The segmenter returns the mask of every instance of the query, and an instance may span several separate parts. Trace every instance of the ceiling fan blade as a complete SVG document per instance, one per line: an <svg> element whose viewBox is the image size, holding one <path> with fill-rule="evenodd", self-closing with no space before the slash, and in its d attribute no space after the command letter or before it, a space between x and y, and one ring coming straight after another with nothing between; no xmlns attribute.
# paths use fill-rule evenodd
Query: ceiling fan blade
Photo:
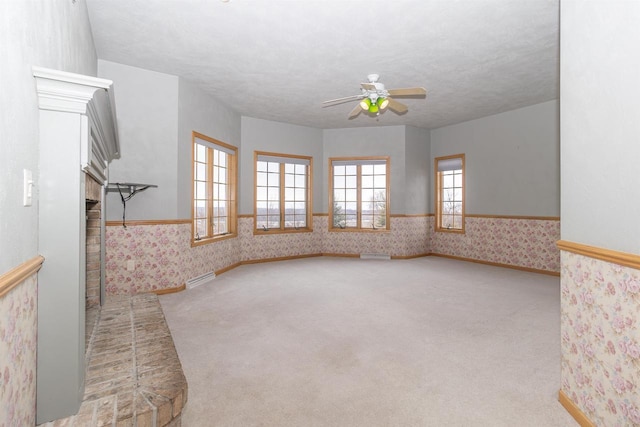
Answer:
<svg viewBox="0 0 640 427"><path fill-rule="evenodd" d="M354 118L360 114L362 110L361 106L358 104L349 114L348 118L350 119Z"/></svg>
<svg viewBox="0 0 640 427"><path fill-rule="evenodd" d="M391 98L387 98L389 101L388 108L389 108L399 114L400 114L404 113L408 111L408 107L405 105Z"/></svg>
<svg viewBox="0 0 640 427"><path fill-rule="evenodd" d="M350 101L360 99L364 97L364 95L354 95L352 96L351 96L340 98L329 100L322 102L322 104L336 104ZM329 106L331 105L323 105L323 107Z"/></svg>
<svg viewBox="0 0 640 427"><path fill-rule="evenodd" d="M361 83L361 87L366 90L376 90L376 88L374 84L372 83Z"/></svg>
<svg viewBox="0 0 640 427"><path fill-rule="evenodd" d="M388 92L390 96L407 96L426 95L426 91L424 88L420 87L415 87L413 88L405 88L393 89L389 89Z"/></svg>

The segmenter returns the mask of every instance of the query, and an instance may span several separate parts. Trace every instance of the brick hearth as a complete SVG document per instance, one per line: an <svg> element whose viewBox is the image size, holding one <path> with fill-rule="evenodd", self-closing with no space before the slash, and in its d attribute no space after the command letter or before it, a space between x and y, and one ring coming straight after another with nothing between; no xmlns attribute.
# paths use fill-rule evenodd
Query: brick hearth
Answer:
<svg viewBox="0 0 640 427"><path fill-rule="evenodd" d="M77 415L43 424L47 427L78 426L124 426L179 427L181 423L181 412L187 400L187 383L157 296L153 294L142 294L133 296L112 297L101 309L87 352L87 372L84 400Z"/></svg>

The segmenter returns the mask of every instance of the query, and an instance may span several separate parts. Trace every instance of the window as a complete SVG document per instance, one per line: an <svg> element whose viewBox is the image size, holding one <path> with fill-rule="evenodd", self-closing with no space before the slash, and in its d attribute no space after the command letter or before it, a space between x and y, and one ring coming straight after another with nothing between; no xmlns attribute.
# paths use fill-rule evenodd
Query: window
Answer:
<svg viewBox="0 0 640 427"><path fill-rule="evenodd" d="M305 231L311 231L311 185L312 157L260 152L255 152L256 173L255 178L255 232L261 232L274 231L278 230L287 232L300 230Z"/></svg>
<svg viewBox="0 0 640 427"><path fill-rule="evenodd" d="M329 222L331 230L389 230L389 222L388 196L389 190L389 157L373 157L371 158L330 158L330 180L329 184L330 192L330 205Z"/></svg>
<svg viewBox="0 0 640 427"><path fill-rule="evenodd" d="M193 152L192 241L192 245L196 245L206 243L224 236L234 236L236 232L236 188L237 148L193 131L192 136Z"/></svg>
<svg viewBox="0 0 640 427"><path fill-rule="evenodd" d="M436 231L464 232L464 199L465 195L464 188L464 166L465 158L464 154L460 154L450 156L435 158L436 184Z"/></svg>

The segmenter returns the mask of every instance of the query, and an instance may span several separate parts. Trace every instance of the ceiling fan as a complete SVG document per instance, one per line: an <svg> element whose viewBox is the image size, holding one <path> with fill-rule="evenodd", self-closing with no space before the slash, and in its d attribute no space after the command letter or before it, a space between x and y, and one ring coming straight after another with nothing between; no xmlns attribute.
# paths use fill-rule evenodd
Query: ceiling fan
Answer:
<svg viewBox="0 0 640 427"><path fill-rule="evenodd" d="M386 89L383 83L378 82L379 74L369 74L367 77L369 83L361 83L361 94L329 100L323 102L323 107L331 106L354 100L362 100L348 115L349 119L354 118L364 111L377 116L387 108L392 110L399 114L402 114L409 110L407 106L393 99L393 97L416 96L426 96L426 90L420 87L393 89Z"/></svg>

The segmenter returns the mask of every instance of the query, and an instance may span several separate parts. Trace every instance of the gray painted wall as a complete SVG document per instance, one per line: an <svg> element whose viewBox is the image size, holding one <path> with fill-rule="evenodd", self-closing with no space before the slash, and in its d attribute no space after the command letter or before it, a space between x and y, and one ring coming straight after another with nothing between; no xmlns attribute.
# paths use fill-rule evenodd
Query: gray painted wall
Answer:
<svg viewBox="0 0 640 427"><path fill-rule="evenodd" d="M120 139L121 157L110 164L109 182L129 182L159 185L157 189L152 188L134 196L126 205L126 218L132 220L178 219L177 189L178 185L178 77L103 60L98 60L98 76L114 81L115 102ZM109 193L107 199L107 220L122 220L122 205L118 193Z"/></svg>
<svg viewBox="0 0 640 427"><path fill-rule="evenodd" d="M177 177L178 181L177 190L177 210L179 219L191 219L192 151L191 143L192 139L192 131L196 131L218 140L237 147L240 154L241 132L241 120L240 115L219 101L205 93L196 85L180 77L179 82L178 105L178 154Z"/></svg>
<svg viewBox="0 0 640 427"><path fill-rule="evenodd" d="M326 212L326 203L322 199L323 177L322 173L323 167L322 130L289 124L258 119L243 116L241 120L241 127L242 143L240 155L240 214L253 214L254 204L254 150L308 156L313 156L313 213ZM321 210L323 205L325 210Z"/></svg>
<svg viewBox="0 0 640 427"><path fill-rule="evenodd" d="M197 85L177 77L99 60L99 74L115 81L117 110L121 135L122 157L111 164L111 181L133 181L157 184L161 187L139 194L127 204L127 219L190 219L191 130L195 130L239 148L239 214L252 214L254 193L254 150L313 156L314 160L313 192L313 212L326 214L328 197L328 158L348 156L391 156L391 214L421 214L433 211L432 167L433 157L464 152L467 160L467 213L479 214L559 216L559 134L557 101L553 101L430 131L413 127L397 126L324 130L240 116L221 102L204 93ZM121 219L122 208L117 194L112 193L108 200L107 220ZM140 168L139 164L149 164L148 168Z"/></svg>
<svg viewBox="0 0 640 427"><path fill-rule="evenodd" d="M405 139L406 143L405 154L405 214L424 214L429 212L429 203L431 192L432 179L430 155L430 130L408 126L405 128Z"/></svg>
<svg viewBox="0 0 640 427"><path fill-rule="evenodd" d="M33 173L34 182L38 182L39 111L31 66L39 66L87 75L96 76L97 60L85 2L53 2L46 0L32 1L0 1L0 94L0 186L0 275L38 255L38 187L34 188L33 206L23 208L23 169L30 169Z"/></svg>
<svg viewBox="0 0 640 427"><path fill-rule="evenodd" d="M403 214L405 210L405 126L387 126L387 127L331 129L323 130L323 145L324 159L322 168L323 172L323 196L321 208L321 212L328 213L328 199L329 195L328 182L329 165L328 158L332 157L361 156L390 156L391 181L390 186L390 214Z"/></svg>
<svg viewBox="0 0 640 427"><path fill-rule="evenodd" d="M466 204L465 209L468 214L515 215L532 216L560 216L560 204L559 120L557 100L539 104L491 116L437 129L431 131L431 163L435 157L461 153L465 153L466 169ZM433 212L433 197L430 197L431 212Z"/></svg>
<svg viewBox="0 0 640 427"><path fill-rule="evenodd" d="M640 174L638 162L640 158L640 81L638 77L640 57L637 53L640 42L640 2L625 2L593 1L589 2L563 1L561 5L561 40L562 194L561 239L640 255Z"/></svg>

